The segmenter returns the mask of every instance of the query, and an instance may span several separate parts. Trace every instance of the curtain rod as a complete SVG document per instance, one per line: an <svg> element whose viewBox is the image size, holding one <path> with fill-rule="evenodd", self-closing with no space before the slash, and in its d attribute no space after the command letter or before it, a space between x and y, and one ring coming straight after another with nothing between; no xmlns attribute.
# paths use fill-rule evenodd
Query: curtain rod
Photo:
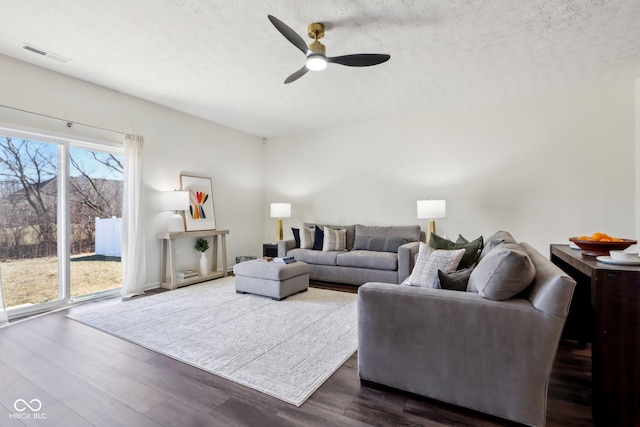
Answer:
<svg viewBox="0 0 640 427"><path fill-rule="evenodd" d="M52 116L25 110L0 104L0 106L8 109L34 115L51 119L61 121L66 123L67 127L72 127L73 125L77 125L85 127L99 130L113 133L121 135L124 135L124 132L114 130L100 127L81 123Z"/></svg>

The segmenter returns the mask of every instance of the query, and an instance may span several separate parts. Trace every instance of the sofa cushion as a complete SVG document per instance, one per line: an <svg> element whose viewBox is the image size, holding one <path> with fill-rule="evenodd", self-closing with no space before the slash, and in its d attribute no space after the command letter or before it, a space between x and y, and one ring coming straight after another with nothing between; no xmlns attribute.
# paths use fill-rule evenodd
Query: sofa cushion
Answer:
<svg viewBox="0 0 640 427"><path fill-rule="evenodd" d="M482 238L479 238L471 242L459 238L459 243L455 243L432 232L429 244L429 246L435 249L442 249L449 250L464 249L464 255L458 267L460 269L468 267L474 264L478 259L482 245Z"/></svg>
<svg viewBox="0 0 640 427"><path fill-rule="evenodd" d="M292 256L298 261L304 262L308 264L329 265L336 265L336 259L337 255L343 253L335 251L327 252L308 249L296 248L298 249L293 249L287 252L287 256Z"/></svg>
<svg viewBox="0 0 640 427"><path fill-rule="evenodd" d="M438 269L438 278L439 288L444 289L460 291L466 291L468 284L469 279L472 272L475 266L471 266L466 268L450 272L444 272Z"/></svg>
<svg viewBox="0 0 640 427"><path fill-rule="evenodd" d="M315 237L315 228L307 227L302 227L300 230L300 249L312 249L314 245Z"/></svg>
<svg viewBox="0 0 640 427"><path fill-rule="evenodd" d="M397 254L388 252L380 252L360 250L355 250L337 254L337 265L348 267L352 267L395 271L398 267L398 261Z"/></svg>
<svg viewBox="0 0 640 427"><path fill-rule="evenodd" d="M400 246L409 242L409 240L405 237L373 237L356 235L353 250L365 250L383 252L390 252L397 253Z"/></svg>
<svg viewBox="0 0 640 427"><path fill-rule="evenodd" d="M421 242L419 251L415 266L411 274L410 285L429 288L435 288L437 284L438 271L441 270L445 272L455 271L465 253L464 249L447 250L439 249L434 250L427 245Z"/></svg>
<svg viewBox="0 0 640 427"><path fill-rule="evenodd" d="M346 251L346 229L342 229L336 230L325 226L323 232L324 237L322 250L326 252L329 251Z"/></svg>
<svg viewBox="0 0 640 427"><path fill-rule="evenodd" d="M322 232L325 226L334 229L346 229L346 250L352 250L355 237L355 225L333 225L310 223L304 222L303 225L305 227L314 227L318 226Z"/></svg>
<svg viewBox="0 0 640 427"><path fill-rule="evenodd" d="M395 237L406 238L408 242L413 241L420 241L420 226L417 225L413 226L373 226L355 225L355 236L374 237Z"/></svg>
<svg viewBox="0 0 640 427"><path fill-rule="evenodd" d="M533 262L521 246L516 243L502 243L482 258L469 277L468 289L477 291L481 297L494 300L505 300L513 297L526 289L534 280L536 272Z"/></svg>

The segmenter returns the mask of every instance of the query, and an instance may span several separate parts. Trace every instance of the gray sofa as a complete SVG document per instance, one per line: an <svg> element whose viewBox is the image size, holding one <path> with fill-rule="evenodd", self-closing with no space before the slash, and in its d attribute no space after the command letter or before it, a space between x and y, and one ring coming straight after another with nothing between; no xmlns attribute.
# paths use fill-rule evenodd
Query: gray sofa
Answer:
<svg viewBox="0 0 640 427"><path fill-rule="evenodd" d="M295 239L278 241L278 256L293 256L297 260L309 264L309 279L313 280L354 285L361 285L367 282L375 281L398 284L408 277L412 270L415 256L418 252L420 240L424 241L425 235L418 225L412 226L401 226L325 225L331 229L346 229L346 251L327 251L297 248ZM322 230L326 226L313 223L304 223L303 227L318 227ZM357 249L365 247L369 249Z"/></svg>
<svg viewBox="0 0 640 427"><path fill-rule="evenodd" d="M535 266L535 277L530 285L516 296L505 300L486 299L472 290L468 292L380 283L367 283L358 289L358 369L363 385L383 385L472 409L528 425L543 426L546 419L547 390L552 366L576 282L525 242L520 244Z"/></svg>

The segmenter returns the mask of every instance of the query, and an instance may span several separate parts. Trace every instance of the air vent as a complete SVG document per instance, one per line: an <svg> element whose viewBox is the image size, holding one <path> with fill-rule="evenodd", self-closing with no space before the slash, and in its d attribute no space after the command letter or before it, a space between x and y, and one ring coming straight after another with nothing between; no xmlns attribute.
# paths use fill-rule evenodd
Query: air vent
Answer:
<svg viewBox="0 0 640 427"><path fill-rule="evenodd" d="M32 45L24 44L22 48L29 51L46 57L60 62L65 63L70 61L71 60L62 56L33 46Z"/></svg>

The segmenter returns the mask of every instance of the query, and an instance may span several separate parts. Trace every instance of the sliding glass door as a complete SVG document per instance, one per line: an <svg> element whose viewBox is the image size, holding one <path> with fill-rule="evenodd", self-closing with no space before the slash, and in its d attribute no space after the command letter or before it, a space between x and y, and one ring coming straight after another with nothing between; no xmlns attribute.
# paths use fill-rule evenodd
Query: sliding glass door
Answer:
<svg viewBox="0 0 640 427"><path fill-rule="evenodd" d="M121 257L120 248L122 200L123 194L123 162L122 155L72 147L70 151L70 168L69 191L70 213L70 294L73 299L121 287L122 280Z"/></svg>
<svg viewBox="0 0 640 427"><path fill-rule="evenodd" d="M6 136L0 136L0 261L2 265L6 308L21 308L59 300L64 296L60 293L57 227L59 168L58 148L56 144L28 140Z"/></svg>
<svg viewBox="0 0 640 427"><path fill-rule="evenodd" d="M0 262L2 266L5 303L10 314L27 314L52 308L77 298L119 288L122 281L120 262L120 229L123 182L123 155L115 151L102 151L94 145L88 148L77 142L65 141L44 141L0 134Z"/></svg>

